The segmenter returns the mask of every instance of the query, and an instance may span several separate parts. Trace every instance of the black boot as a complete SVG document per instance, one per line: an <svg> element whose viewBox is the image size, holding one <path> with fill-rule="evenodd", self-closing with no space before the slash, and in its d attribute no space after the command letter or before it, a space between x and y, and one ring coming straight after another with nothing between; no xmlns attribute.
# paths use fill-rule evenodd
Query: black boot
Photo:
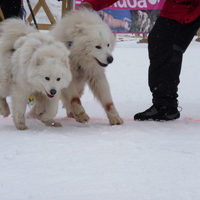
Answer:
<svg viewBox="0 0 200 200"><path fill-rule="evenodd" d="M178 119L180 117L180 113L177 108L178 107L173 107L159 106L159 107L154 105L150 107L150 108L143 112L139 113L138 113L134 116L134 120L143 121L147 120L160 121L168 121Z"/></svg>

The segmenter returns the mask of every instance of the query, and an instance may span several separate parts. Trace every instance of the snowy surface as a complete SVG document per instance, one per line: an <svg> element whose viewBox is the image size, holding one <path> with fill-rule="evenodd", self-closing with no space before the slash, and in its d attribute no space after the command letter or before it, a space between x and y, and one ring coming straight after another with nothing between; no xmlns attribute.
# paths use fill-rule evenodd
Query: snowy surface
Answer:
<svg viewBox="0 0 200 200"><path fill-rule="evenodd" d="M193 41L184 56L181 78L181 83L179 87L179 103L182 108L181 119L170 122L136 122L132 120L134 114L151 106L151 95L147 86L148 59L147 44L137 43L138 39L129 37L126 41L118 42L114 54L115 61L107 68L106 72L114 101L120 115L126 122L120 126L110 126L103 110L87 87L82 102L91 119L88 124L82 124L69 120L65 120L66 115L61 103L56 119L61 121L63 128L46 127L36 120L26 120L30 130L22 131L16 130L11 117L5 119L0 116L0 200L85 200L199 200L200 194L200 101L199 82L200 74L199 53L200 43Z"/></svg>

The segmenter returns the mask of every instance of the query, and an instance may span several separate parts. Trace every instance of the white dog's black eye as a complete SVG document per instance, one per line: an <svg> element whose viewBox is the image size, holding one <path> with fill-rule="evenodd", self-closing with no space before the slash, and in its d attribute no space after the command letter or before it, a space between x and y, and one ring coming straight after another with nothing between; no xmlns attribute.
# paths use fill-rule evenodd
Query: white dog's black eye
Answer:
<svg viewBox="0 0 200 200"><path fill-rule="evenodd" d="M102 46L99 45L95 46L97 49L101 49L101 47Z"/></svg>
<svg viewBox="0 0 200 200"><path fill-rule="evenodd" d="M111 46L109 45L111 44L107 44L107 47Z"/></svg>
<svg viewBox="0 0 200 200"><path fill-rule="evenodd" d="M57 78L57 81L60 81L61 79L62 78Z"/></svg>
<svg viewBox="0 0 200 200"><path fill-rule="evenodd" d="M45 77L45 78L48 82L50 79L49 77Z"/></svg>

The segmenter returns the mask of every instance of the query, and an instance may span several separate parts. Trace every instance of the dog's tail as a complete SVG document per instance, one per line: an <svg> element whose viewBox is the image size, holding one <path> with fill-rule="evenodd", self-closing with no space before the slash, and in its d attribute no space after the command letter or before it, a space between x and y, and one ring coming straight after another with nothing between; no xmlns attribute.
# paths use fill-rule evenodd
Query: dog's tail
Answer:
<svg viewBox="0 0 200 200"><path fill-rule="evenodd" d="M13 46L16 40L21 37L33 32L37 32L39 30L37 30L28 24L24 21L20 19L14 18L9 18L11 19L7 19L2 22L1 21L0 30L1 40L4 41L6 41L6 44L7 50L12 49L13 49Z"/></svg>

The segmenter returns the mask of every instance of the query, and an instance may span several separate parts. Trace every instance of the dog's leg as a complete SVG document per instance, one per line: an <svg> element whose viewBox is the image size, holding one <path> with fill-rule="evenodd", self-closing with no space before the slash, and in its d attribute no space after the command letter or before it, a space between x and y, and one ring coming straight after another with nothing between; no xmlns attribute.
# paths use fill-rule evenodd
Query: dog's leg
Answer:
<svg viewBox="0 0 200 200"><path fill-rule="evenodd" d="M24 130L28 129L25 122L25 114L27 102L28 99L30 94L23 93L25 92L17 87L13 87L13 92L11 98L12 100L13 118L15 125L18 130Z"/></svg>
<svg viewBox="0 0 200 200"><path fill-rule="evenodd" d="M63 89L61 93L61 99L65 108L68 109L67 112L68 117L73 117L75 118L77 122L84 123L88 122L90 118L89 117L86 113L82 105L80 100L79 95L75 87L74 86L74 82L72 81L67 89Z"/></svg>
<svg viewBox="0 0 200 200"><path fill-rule="evenodd" d="M0 115L3 115L4 117L8 117L10 113L10 110L8 104L6 100L6 98L1 98L0 96Z"/></svg>
<svg viewBox="0 0 200 200"><path fill-rule="evenodd" d="M54 121L53 119L56 115L58 110L58 104L60 95L58 94L52 99L50 99L45 95L41 93L35 93L33 94L35 103L34 104L31 110L28 114L28 117L36 118L42 122L47 126L60 127L62 127L62 124L59 122Z"/></svg>
<svg viewBox="0 0 200 200"><path fill-rule="evenodd" d="M46 126L58 127L62 127L62 124L59 122L57 122L53 119L56 115L58 111L58 105L60 97L60 94L58 94L52 99L50 99L46 97L46 106L45 106L46 108L44 112L39 115L38 119L42 121Z"/></svg>
<svg viewBox="0 0 200 200"><path fill-rule="evenodd" d="M46 109L47 99L46 95L43 94L39 92L34 92L36 93L32 94L34 98L34 104L30 111L27 113L26 117L29 118L38 118L38 116L44 113Z"/></svg>
<svg viewBox="0 0 200 200"><path fill-rule="evenodd" d="M36 119L37 117L36 108L37 110L36 104L35 102L31 109L26 115L26 118L31 119L31 118Z"/></svg>
<svg viewBox="0 0 200 200"><path fill-rule="evenodd" d="M120 117L115 107L112 99L108 82L106 77L105 74L101 74L99 77L95 77L91 79L90 80L88 83L90 88L92 91L95 97L99 100L103 107L106 113L110 123L110 125L118 125L123 124L123 120Z"/></svg>

